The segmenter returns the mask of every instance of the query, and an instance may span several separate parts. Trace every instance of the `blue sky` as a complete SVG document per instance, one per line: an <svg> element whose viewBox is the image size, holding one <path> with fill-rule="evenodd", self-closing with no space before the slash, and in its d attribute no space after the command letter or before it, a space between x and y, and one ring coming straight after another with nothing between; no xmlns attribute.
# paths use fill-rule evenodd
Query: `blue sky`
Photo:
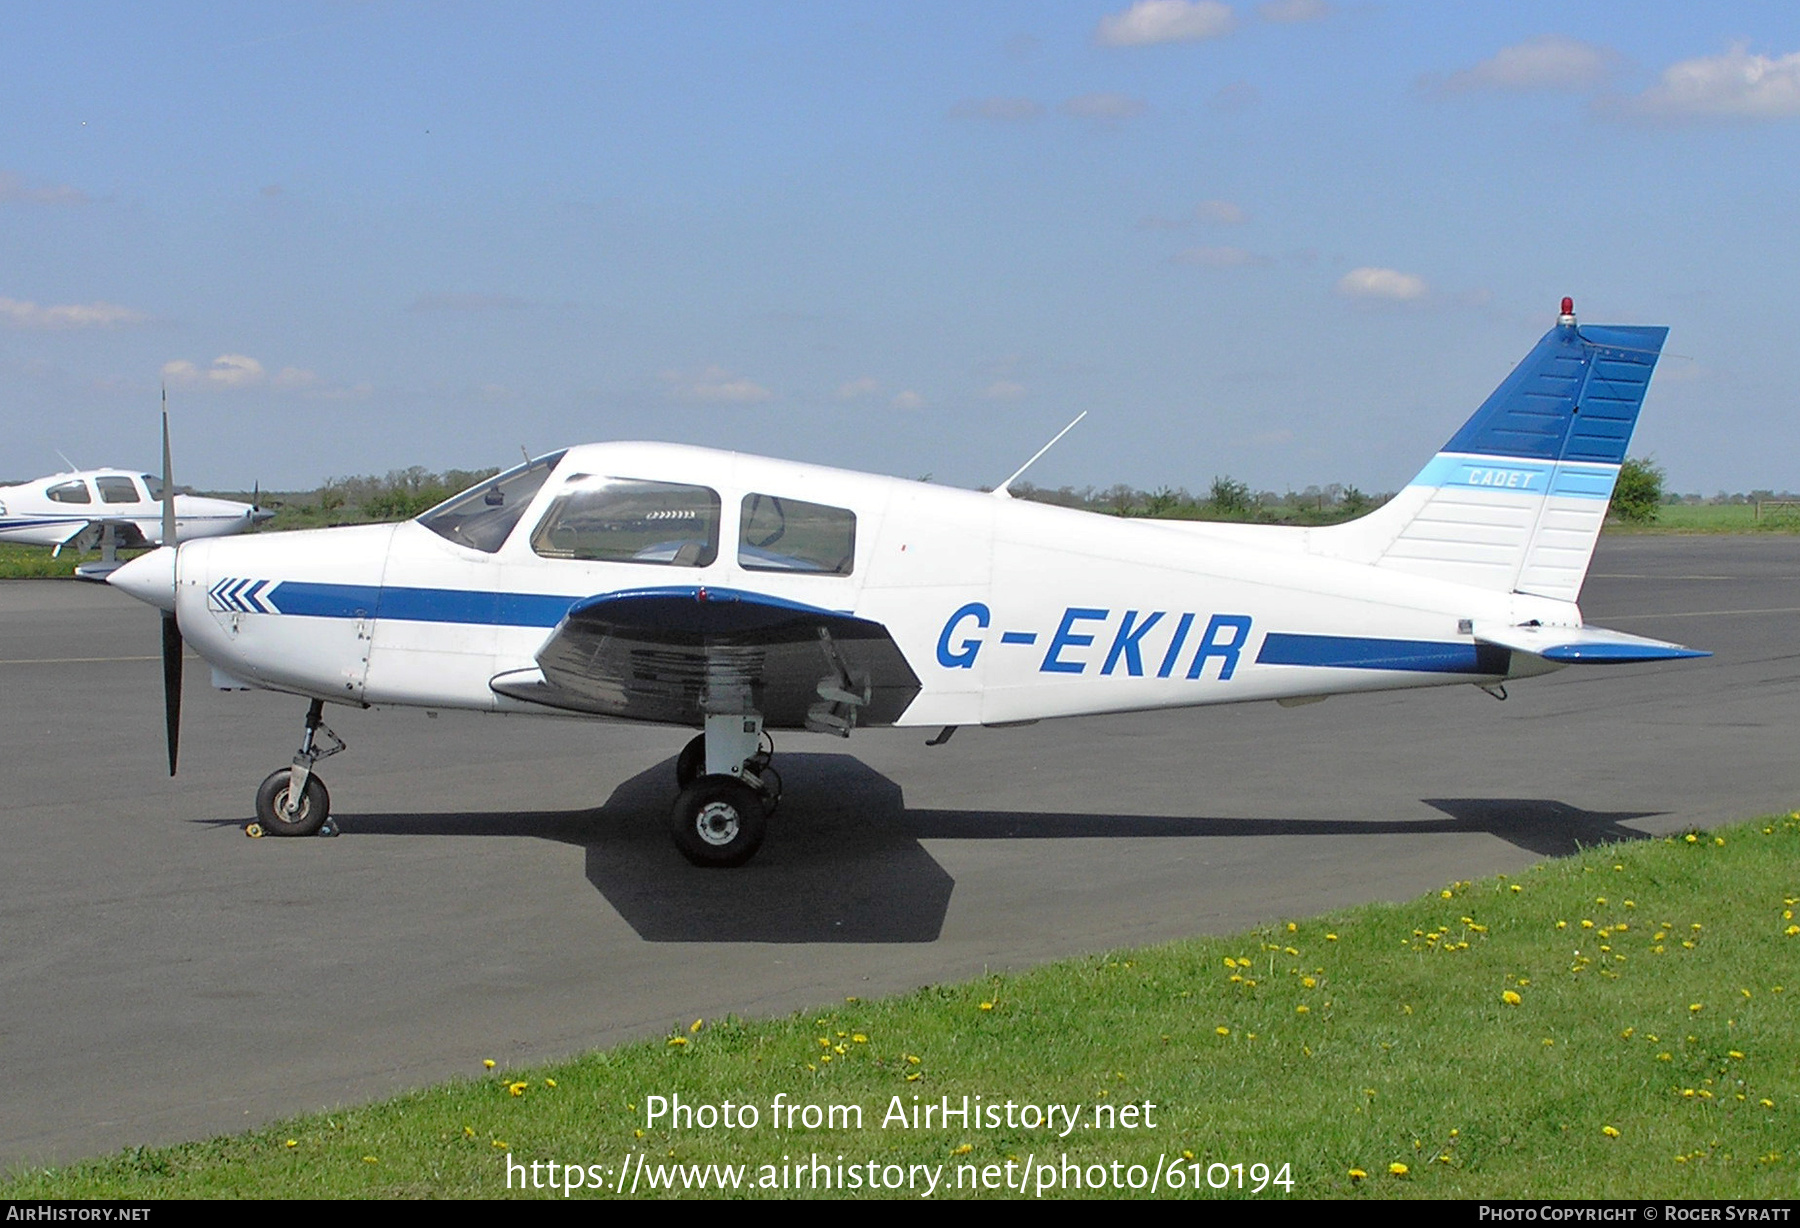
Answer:
<svg viewBox="0 0 1800 1228"><path fill-rule="evenodd" d="M0 55L0 473L21 478L76 463L156 467L158 387L168 384L182 481L206 487L310 487L331 475L500 464L570 443L642 437L708 444L971 486L999 481L1078 411L1091 416L1029 475L1042 485L1204 486L1225 473L1265 490L1338 482L1384 491L1401 486L1550 325L1564 293L1591 323L1668 324L1672 332L1636 437L1681 490L1800 488L1795 287L1800 284L1800 7L1786 4L1191 2L472 5L394 2L14 6Z"/></svg>

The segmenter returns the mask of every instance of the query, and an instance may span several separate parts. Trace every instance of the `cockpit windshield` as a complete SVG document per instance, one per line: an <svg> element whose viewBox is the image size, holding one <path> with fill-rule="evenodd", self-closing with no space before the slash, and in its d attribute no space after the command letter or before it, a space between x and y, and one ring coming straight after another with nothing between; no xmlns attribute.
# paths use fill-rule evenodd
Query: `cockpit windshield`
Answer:
<svg viewBox="0 0 1800 1228"><path fill-rule="evenodd" d="M559 452L532 461L484 481L421 515L417 522L453 543L492 554L498 551L525 510L564 454Z"/></svg>

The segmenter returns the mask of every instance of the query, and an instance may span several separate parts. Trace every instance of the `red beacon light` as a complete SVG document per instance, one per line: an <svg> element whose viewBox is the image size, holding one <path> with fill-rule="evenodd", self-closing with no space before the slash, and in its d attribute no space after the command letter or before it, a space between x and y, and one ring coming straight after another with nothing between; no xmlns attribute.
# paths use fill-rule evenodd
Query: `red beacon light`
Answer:
<svg viewBox="0 0 1800 1228"><path fill-rule="evenodd" d="M1572 297L1566 296L1561 299L1561 311L1558 324L1565 326L1573 326L1576 322Z"/></svg>

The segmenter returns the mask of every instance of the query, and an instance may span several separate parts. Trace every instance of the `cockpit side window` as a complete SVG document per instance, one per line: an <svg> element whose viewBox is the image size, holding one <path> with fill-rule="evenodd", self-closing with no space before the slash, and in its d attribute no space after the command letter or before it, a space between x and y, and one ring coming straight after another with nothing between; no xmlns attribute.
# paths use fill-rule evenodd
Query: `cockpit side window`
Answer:
<svg viewBox="0 0 1800 1228"><path fill-rule="evenodd" d="M538 555L549 558L698 567L706 567L717 559L721 516L721 497L711 488L635 479L575 474L558 494L531 536L532 548Z"/></svg>
<svg viewBox="0 0 1800 1228"><path fill-rule="evenodd" d="M131 478L120 476L100 476L94 480L100 492L101 501L109 504L136 503L141 501L136 485Z"/></svg>
<svg viewBox="0 0 1800 1228"><path fill-rule="evenodd" d="M46 492L47 497L52 501L75 504L87 504L93 502L87 484L79 479L58 484L49 488Z"/></svg>
<svg viewBox="0 0 1800 1228"><path fill-rule="evenodd" d="M745 570L782 571L845 576L851 574L854 560L856 517L850 510L753 492L743 498L738 562Z"/></svg>
<svg viewBox="0 0 1800 1228"><path fill-rule="evenodd" d="M482 482L421 515L417 522L455 544L489 553L497 553L563 454L559 452L535 460Z"/></svg>

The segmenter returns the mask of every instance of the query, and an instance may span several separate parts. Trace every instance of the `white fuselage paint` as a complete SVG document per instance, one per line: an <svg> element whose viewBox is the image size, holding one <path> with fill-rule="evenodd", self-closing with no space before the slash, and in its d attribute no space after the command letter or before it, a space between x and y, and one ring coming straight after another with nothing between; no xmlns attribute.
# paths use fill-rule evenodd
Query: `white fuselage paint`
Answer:
<svg viewBox="0 0 1800 1228"><path fill-rule="evenodd" d="M1574 601L1485 589L1378 562L1342 557L1357 532L1175 523L1115 518L921 483L677 445L622 443L570 448L497 553L466 549L415 523L186 542L176 562L179 622L186 641L222 672L249 684L338 702L544 713L544 707L493 693L490 678L530 667L554 626L510 618L504 608L512 597L566 600L652 587L693 586L742 590L869 619L886 626L922 685L898 725L998 724L1054 717L1496 680L1555 668L1517 653L1492 673L1475 669L1473 626L1580 626ZM704 485L719 493L723 514L717 560L704 568L539 557L530 546L531 531L567 476L578 473ZM850 509L856 514L854 567L848 576L742 569L738 561L740 501L752 492ZM1350 640L1468 653L1469 670L1349 666L1331 661L1333 645ZM441 622L381 617L383 589L446 593L469 616ZM332 617L281 612L281 584L327 586L351 594ZM1491 497L1541 497L1540 493L1488 487Z"/></svg>
<svg viewBox="0 0 1800 1228"><path fill-rule="evenodd" d="M0 489L0 541L54 547L74 540L91 524L131 525L151 544L162 545L162 502L151 498L140 474L112 468L60 474ZM270 517L247 503L178 493L174 499L178 541L238 534ZM61 491L63 498L53 497L52 491Z"/></svg>

